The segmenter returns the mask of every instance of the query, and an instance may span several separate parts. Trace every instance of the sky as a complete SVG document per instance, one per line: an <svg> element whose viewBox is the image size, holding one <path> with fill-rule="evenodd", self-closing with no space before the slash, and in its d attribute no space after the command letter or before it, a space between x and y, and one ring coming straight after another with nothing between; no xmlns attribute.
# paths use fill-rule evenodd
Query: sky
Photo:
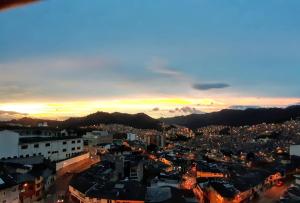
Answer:
<svg viewBox="0 0 300 203"><path fill-rule="evenodd" d="M63 119L73 116L81 116L98 111L134 113L143 112L155 118L217 111L224 108L243 109L249 107L282 107L300 103L300 0L233 0L229 1L215 0L126 0L91 0L87 1L79 0L48 0L0 12L0 119L5 120L26 116L59 119Z"/></svg>

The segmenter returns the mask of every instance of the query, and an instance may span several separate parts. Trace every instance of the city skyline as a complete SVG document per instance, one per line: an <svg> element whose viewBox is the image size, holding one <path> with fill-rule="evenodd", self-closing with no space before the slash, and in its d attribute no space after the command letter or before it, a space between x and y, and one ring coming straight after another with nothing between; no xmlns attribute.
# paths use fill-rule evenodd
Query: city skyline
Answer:
<svg viewBox="0 0 300 203"><path fill-rule="evenodd" d="M163 117L215 111L226 108L263 107L282 107L300 103L300 97L298 76L300 72L300 58L297 49L300 40L299 11L300 1L237 1L232 2L194 1L162 1L158 2L148 1L130 1L125 4L120 1L93 1L88 4L81 1L53 1L41 2L1 12L0 17L1 30L0 35L0 119L28 116L45 118L62 119L72 116L81 116L98 111L135 113L142 112L154 117Z"/></svg>

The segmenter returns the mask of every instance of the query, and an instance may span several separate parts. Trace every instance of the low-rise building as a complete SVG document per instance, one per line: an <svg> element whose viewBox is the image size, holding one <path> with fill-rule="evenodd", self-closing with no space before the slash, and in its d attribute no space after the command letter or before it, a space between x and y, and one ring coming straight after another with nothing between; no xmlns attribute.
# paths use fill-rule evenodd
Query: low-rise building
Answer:
<svg viewBox="0 0 300 203"><path fill-rule="evenodd" d="M146 188L142 184L137 181L133 180L128 180L118 181L118 178L115 177L113 172L109 166L98 164L87 170L81 173L77 176L72 179L69 186L69 191L72 198L83 203L101 203L105 202L116 203L145 203L145 194Z"/></svg>
<svg viewBox="0 0 300 203"><path fill-rule="evenodd" d="M113 141L113 135L111 134L107 131L90 131L92 132L87 132L83 137L84 142L89 146L94 147L94 146L98 146L105 143L112 143Z"/></svg>
<svg viewBox="0 0 300 203"><path fill-rule="evenodd" d="M83 141L81 137L61 136L22 136L21 137L19 133L12 131L5 130L0 132L0 159L22 158L25 157L37 156L41 155L47 159L49 159L52 161L57 161L67 159L72 157L77 154L81 153L83 150Z"/></svg>
<svg viewBox="0 0 300 203"><path fill-rule="evenodd" d="M7 175L0 175L0 202L3 203L18 203L19 201L19 187L17 182L11 176Z"/></svg>

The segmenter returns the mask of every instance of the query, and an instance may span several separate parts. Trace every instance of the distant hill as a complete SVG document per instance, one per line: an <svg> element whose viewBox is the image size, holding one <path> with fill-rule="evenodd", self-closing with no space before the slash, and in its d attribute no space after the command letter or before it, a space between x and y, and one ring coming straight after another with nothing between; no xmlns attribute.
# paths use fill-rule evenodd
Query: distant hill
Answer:
<svg viewBox="0 0 300 203"><path fill-rule="evenodd" d="M62 127L68 127L81 126L94 125L102 123L105 124L121 124L129 126L140 129L155 129L160 130L161 128L160 121L149 116L143 113L134 114L116 113L97 112L84 117L71 118L66 120L62 122Z"/></svg>
<svg viewBox="0 0 300 203"><path fill-rule="evenodd" d="M52 127L55 127L60 125L61 123L61 121L52 120L42 119L32 118L28 117L24 117L20 119L14 119L10 121L6 121L0 122L0 124L4 125L5 124L9 123L25 125L36 126L40 123L47 122L48 125Z"/></svg>
<svg viewBox="0 0 300 203"><path fill-rule="evenodd" d="M74 117L63 121L47 120L41 119L37 119L25 117L20 119L2 122L0 124L5 125L9 123L25 125L36 126L40 123L47 122L48 126L51 127L74 128L91 125L104 124L121 124L129 126L140 129L153 129L160 130L161 126L160 121L149 116L143 113L134 114L118 113L97 112L87 116L81 117Z"/></svg>
<svg viewBox="0 0 300 203"><path fill-rule="evenodd" d="M0 126L9 123L26 125L37 126L38 123L47 122L49 127L75 128L83 126L102 124L121 124L140 129L152 129L161 130L161 123L163 122L170 125L179 125L188 127L193 129L211 125L226 125L235 126L259 124L264 122L269 123L277 123L286 121L292 119L300 118L300 105L283 108L251 108L244 110L238 110L226 109L216 112L201 114L193 114L185 116L181 116L168 118L155 119L143 113L134 114L118 113L119 112L114 113L98 112L82 117L76 117L61 121L36 119L25 117L20 119L7 122L0 122Z"/></svg>
<svg viewBox="0 0 300 203"><path fill-rule="evenodd" d="M291 106L286 108L251 108L244 110L236 110L226 109L216 112L209 113L203 114L193 114L185 116L181 116L168 118L160 118L161 121L167 124L175 124L185 126L193 129L202 127L210 125L226 125L233 126L250 125L262 123L264 122L269 123L277 123L286 121L291 119L295 119L300 116L300 104L295 106Z"/></svg>

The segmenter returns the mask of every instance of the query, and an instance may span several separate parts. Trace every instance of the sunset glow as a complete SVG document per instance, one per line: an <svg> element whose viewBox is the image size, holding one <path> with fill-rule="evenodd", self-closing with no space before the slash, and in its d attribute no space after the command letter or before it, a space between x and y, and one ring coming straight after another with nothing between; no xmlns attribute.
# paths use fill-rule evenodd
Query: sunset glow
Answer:
<svg viewBox="0 0 300 203"><path fill-rule="evenodd" d="M69 117L82 116L99 111L110 112L120 112L135 113L144 112L151 116L156 118L161 117L167 117L188 114L193 112L180 112L180 108L187 107L194 108L203 112L211 112L220 110L226 108L232 108L237 104L250 107L254 104L264 107L283 107L297 103L300 100L296 98L221 98L215 99L203 98L205 99L197 98L152 98L147 99L118 99L102 101L101 100L95 101L81 101L57 102L29 103L31 102L21 103L4 103L0 105L0 110L5 111L15 111L24 114L28 114L28 116L44 118L57 119L61 120ZM178 112L171 112L178 108Z"/></svg>

